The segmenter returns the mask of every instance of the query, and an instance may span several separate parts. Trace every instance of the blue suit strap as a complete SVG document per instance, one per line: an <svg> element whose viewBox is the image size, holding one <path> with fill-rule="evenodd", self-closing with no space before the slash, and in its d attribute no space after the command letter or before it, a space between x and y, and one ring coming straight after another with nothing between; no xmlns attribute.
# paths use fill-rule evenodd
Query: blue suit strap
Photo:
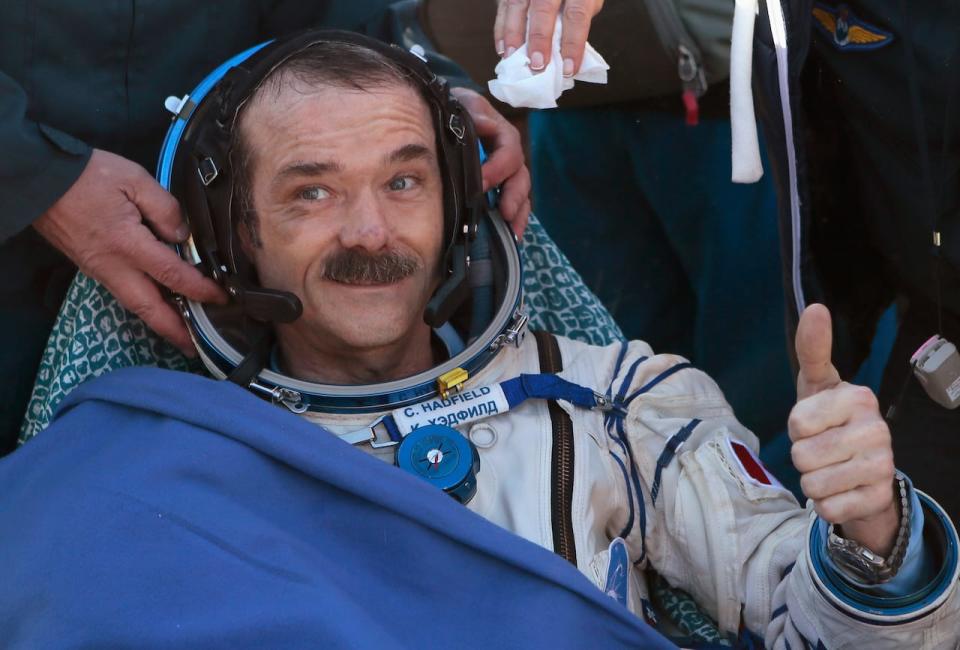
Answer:
<svg viewBox="0 0 960 650"><path fill-rule="evenodd" d="M596 393L592 390L564 379L554 374L522 374L515 378L501 383L502 389L511 409L531 398L551 400L563 400L581 408L594 409L599 408L604 410L609 402L605 397Z"/></svg>

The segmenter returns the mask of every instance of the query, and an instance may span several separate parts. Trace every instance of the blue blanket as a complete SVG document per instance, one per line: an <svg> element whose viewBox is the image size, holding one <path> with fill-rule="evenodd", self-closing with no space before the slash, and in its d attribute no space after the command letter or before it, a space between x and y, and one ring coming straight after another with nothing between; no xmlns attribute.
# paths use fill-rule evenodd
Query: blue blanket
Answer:
<svg viewBox="0 0 960 650"><path fill-rule="evenodd" d="M561 558L480 518L428 485L344 443L328 433L225 382L159 369L138 368L116 371L81 387L66 399L50 429L0 462L0 644L5 648L90 647L323 648L668 648L669 642L600 591Z"/></svg>

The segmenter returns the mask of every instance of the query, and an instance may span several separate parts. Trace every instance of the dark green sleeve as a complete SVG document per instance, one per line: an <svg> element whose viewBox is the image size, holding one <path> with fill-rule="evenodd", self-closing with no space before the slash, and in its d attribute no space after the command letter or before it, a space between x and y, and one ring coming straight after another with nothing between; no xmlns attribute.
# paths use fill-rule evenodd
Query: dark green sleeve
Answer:
<svg viewBox="0 0 960 650"><path fill-rule="evenodd" d="M72 185L82 172L91 154L91 147L63 132L32 120L27 115L28 101L24 90L8 76L0 72L0 244L26 228L60 198Z"/></svg>

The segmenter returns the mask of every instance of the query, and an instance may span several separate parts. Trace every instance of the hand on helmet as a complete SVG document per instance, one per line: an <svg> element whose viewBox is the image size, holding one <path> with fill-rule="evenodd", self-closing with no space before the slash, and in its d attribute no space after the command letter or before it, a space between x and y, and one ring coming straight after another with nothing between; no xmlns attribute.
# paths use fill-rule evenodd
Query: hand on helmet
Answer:
<svg viewBox="0 0 960 650"><path fill-rule="evenodd" d="M817 513L828 522L841 525L844 537L855 540L885 557L892 549L899 527L899 517L893 488L894 464L890 433L879 411L876 398L870 389L842 382L831 360L832 338L830 312L822 305L811 305L804 311L797 330L796 347L800 368L798 380L798 400L789 417L788 430L792 443L791 454L794 465L801 474L801 487L805 495L813 501Z"/></svg>
<svg viewBox="0 0 960 650"><path fill-rule="evenodd" d="M454 88L451 92L466 108L474 122L477 134L487 147L488 157L482 168L484 191L501 184L500 210L503 217L510 225L519 238L526 227L531 207L529 197L531 186L530 174L524 162L524 156L519 131L502 116L493 107L482 95L465 88Z"/></svg>
<svg viewBox="0 0 960 650"><path fill-rule="evenodd" d="M562 12L561 54L563 58L562 72L566 76L573 76L580 68L592 20L602 8L604 0L498 0L498 8L494 31L494 41L497 52L503 57L508 56L523 45L527 36L527 25L529 12L529 38L527 50L531 69L536 72L544 69L550 62L554 29L557 16Z"/></svg>
<svg viewBox="0 0 960 650"><path fill-rule="evenodd" d="M168 193L140 166L119 156L95 149L86 167L72 187L32 225L38 232L73 261L87 275L101 282L123 306L141 318L157 333L191 356L196 354L184 323L177 311L164 301L156 282L191 299L203 302L225 302L226 296L216 284L179 257L171 248L160 241L157 236L169 242L183 241L189 235L177 201Z"/></svg>

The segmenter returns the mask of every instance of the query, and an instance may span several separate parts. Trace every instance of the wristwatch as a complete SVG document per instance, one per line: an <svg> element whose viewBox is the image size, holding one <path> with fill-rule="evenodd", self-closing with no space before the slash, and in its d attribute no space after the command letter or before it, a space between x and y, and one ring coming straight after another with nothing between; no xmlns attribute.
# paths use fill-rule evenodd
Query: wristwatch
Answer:
<svg viewBox="0 0 960 650"><path fill-rule="evenodd" d="M855 541L843 538L835 530L835 526L831 524L828 529L827 542L827 550L830 557L838 568L849 578L862 584L875 585L887 582L895 577L903 562L910 538L911 510L907 483L903 474L897 471L894 480L894 491L899 494L900 514L900 526L893 549L888 557L882 557Z"/></svg>

